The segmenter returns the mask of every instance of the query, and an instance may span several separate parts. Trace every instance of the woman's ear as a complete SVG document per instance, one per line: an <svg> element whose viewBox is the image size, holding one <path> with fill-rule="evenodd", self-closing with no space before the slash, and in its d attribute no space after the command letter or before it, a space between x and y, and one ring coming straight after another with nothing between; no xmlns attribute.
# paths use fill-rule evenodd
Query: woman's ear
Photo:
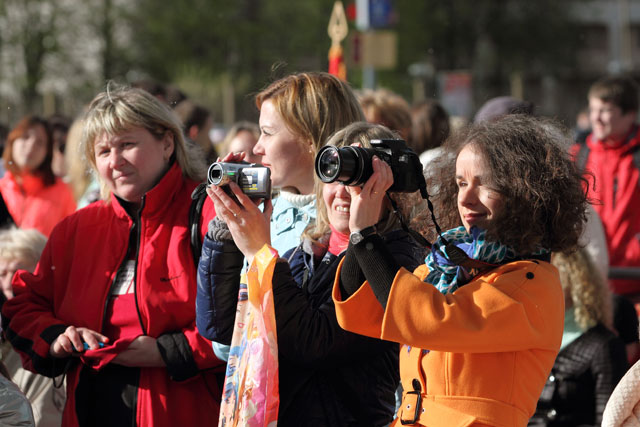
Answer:
<svg viewBox="0 0 640 427"><path fill-rule="evenodd" d="M164 154L163 156L165 161L169 161L175 150L175 145L174 136L172 132L167 131L164 135L162 141Z"/></svg>

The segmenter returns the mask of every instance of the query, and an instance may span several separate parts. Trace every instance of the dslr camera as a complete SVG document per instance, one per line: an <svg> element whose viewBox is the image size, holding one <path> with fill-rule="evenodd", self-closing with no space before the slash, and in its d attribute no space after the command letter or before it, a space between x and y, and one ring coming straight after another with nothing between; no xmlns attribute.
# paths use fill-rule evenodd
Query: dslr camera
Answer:
<svg viewBox="0 0 640 427"><path fill-rule="evenodd" d="M315 160L315 170L318 177L325 183L339 182L349 186L356 186L364 184L373 173L371 159L375 155L390 165L393 174L394 182L388 191L397 192L414 192L426 187L422 165L416 153L407 147L405 141L398 139L370 140L372 148L349 146L338 148L334 146L326 146L320 149Z"/></svg>
<svg viewBox="0 0 640 427"><path fill-rule="evenodd" d="M216 162L211 164L208 170L207 179L209 185L214 185L222 187L229 195L234 196L228 185L231 181L235 182L248 197L258 199L271 197L271 188L270 169L259 164L243 162L239 163Z"/></svg>

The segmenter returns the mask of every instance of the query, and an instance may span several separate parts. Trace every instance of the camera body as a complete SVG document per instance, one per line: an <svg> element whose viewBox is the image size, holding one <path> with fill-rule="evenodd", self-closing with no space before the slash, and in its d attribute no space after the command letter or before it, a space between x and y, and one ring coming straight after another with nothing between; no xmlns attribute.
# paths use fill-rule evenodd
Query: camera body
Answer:
<svg viewBox="0 0 640 427"><path fill-rule="evenodd" d="M233 195L228 186L233 180L241 189L244 194L251 198L271 198L271 188L270 169L259 164L243 162L239 163L215 162L210 165L208 170L207 177L208 184L222 187L228 194Z"/></svg>
<svg viewBox="0 0 640 427"><path fill-rule="evenodd" d="M394 182L388 191L395 192L416 192L422 187L426 187L422 165L418 157L414 151L407 147L405 141L397 139L370 140L372 148L349 146L338 148L334 146L326 146L319 150L315 162L316 173L323 182L328 183L337 181L349 186L363 185L373 173L371 161L374 155L385 161L391 168L393 174Z"/></svg>

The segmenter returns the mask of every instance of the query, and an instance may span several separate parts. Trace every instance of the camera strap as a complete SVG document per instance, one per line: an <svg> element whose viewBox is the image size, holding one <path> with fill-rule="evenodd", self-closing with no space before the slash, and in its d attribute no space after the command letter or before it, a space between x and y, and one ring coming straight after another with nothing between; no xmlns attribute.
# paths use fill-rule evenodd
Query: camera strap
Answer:
<svg viewBox="0 0 640 427"><path fill-rule="evenodd" d="M192 202L190 206L189 215L190 241L195 265L197 266L199 261L202 245L202 240L200 232L200 219L203 207L206 197L206 191L207 183L200 183L193 191L191 195Z"/></svg>
<svg viewBox="0 0 640 427"><path fill-rule="evenodd" d="M392 207L392 213L399 219L402 229L406 232L419 244L425 247L431 248L431 243L424 238L420 233L410 228L409 228L400 212L399 212L397 204L390 196L388 192L385 192L386 196L390 203Z"/></svg>

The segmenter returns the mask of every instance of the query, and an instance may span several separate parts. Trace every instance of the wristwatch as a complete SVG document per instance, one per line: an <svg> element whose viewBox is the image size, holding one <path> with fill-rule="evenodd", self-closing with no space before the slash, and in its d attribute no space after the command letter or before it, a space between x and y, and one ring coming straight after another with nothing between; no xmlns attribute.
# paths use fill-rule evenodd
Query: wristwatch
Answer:
<svg viewBox="0 0 640 427"><path fill-rule="evenodd" d="M364 228L359 231L351 232L349 238L350 244L355 245L359 243L367 237L373 234L376 234L377 232L375 225Z"/></svg>

